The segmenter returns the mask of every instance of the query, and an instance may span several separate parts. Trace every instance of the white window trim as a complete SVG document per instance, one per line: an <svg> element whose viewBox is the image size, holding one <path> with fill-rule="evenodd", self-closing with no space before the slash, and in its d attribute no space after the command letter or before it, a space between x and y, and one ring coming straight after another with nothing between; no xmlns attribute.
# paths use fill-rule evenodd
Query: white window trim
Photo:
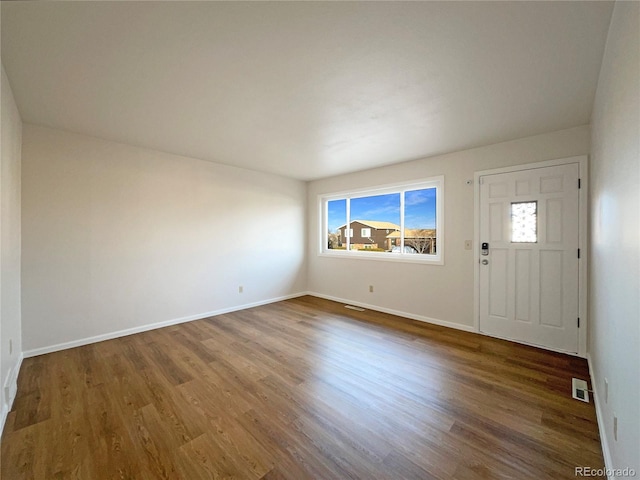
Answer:
<svg viewBox="0 0 640 480"><path fill-rule="evenodd" d="M415 263L434 265L444 265L444 175L417 180L397 183L323 194L318 194L317 203L319 210L319 247L318 256L340 258ZM403 252L393 253L368 252L351 250L335 250L327 248L327 236L328 227L327 206L329 201L335 200L360 198L368 196L395 193L428 188L436 188L436 213L437 253L433 255L426 255L408 254ZM404 241L404 215L401 215L401 236ZM346 214L348 225L350 218L350 202L347 202ZM400 195L401 211L404 211L404 195Z"/></svg>

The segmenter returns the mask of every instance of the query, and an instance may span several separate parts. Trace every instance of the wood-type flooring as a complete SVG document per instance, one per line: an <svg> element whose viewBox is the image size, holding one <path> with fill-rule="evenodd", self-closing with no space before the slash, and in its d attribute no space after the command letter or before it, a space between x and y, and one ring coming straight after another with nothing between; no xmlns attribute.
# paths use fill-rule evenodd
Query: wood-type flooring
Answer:
<svg viewBox="0 0 640 480"><path fill-rule="evenodd" d="M7 419L1 443L2 480L99 479L395 479L575 479L575 467L604 468L594 406L571 398L571 377L588 378L587 364L583 359L371 311L356 312L334 302L307 296L23 360L17 396Z"/></svg>

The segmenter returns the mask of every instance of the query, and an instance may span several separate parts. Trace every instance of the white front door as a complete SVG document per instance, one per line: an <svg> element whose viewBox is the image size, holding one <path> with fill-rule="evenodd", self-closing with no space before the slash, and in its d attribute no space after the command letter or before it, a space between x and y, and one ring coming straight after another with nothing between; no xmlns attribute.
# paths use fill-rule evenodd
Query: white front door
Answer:
<svg viewBox="0 0 640 480"><path fill-rule="evenodd" d="M481 250L479 279L480 319L480 331L490 335L561 351L578 352L579 270L579 196L578 185L579 163L522 170L514 172L485 175L480 177L480 242L489 245L485 256Z"/></svg>

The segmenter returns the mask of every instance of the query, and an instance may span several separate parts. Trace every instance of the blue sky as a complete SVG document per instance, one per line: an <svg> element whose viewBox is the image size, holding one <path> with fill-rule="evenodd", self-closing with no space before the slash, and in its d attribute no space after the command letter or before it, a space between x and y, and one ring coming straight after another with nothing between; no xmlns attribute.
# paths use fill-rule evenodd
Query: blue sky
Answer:
<svg viewBox="0 0 640 480"><path fill-rule="evenodd" d="M387 221L400 225L400 193L357 198L353 198L350 205L351 215L351 220L364 220ZM436 220L436 188L430 188L405 192L405 228L435 228ZM330 232L335 232L338 227L346 223L346 200L328 201L328 226Z"/></svg>

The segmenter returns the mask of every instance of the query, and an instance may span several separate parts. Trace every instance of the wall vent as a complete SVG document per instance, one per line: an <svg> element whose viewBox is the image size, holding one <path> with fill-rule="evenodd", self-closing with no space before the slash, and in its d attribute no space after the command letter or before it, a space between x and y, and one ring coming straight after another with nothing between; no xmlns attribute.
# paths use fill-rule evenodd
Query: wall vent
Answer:
<svg viewBox="0 0 640 480"><path fill-rule="evenodd" d="M344 307L348 309L354 310L356 311L363 312L366 310L364 309L356 306L350 305L345 305Z"/></svg>
<svg viewBox="0 0 640 480"><path fill-rule="evenodd" d="M584 402L589 403L589 393L587 382L583 380L575 378L572 378L572 396L573 398Z"/></svg>

